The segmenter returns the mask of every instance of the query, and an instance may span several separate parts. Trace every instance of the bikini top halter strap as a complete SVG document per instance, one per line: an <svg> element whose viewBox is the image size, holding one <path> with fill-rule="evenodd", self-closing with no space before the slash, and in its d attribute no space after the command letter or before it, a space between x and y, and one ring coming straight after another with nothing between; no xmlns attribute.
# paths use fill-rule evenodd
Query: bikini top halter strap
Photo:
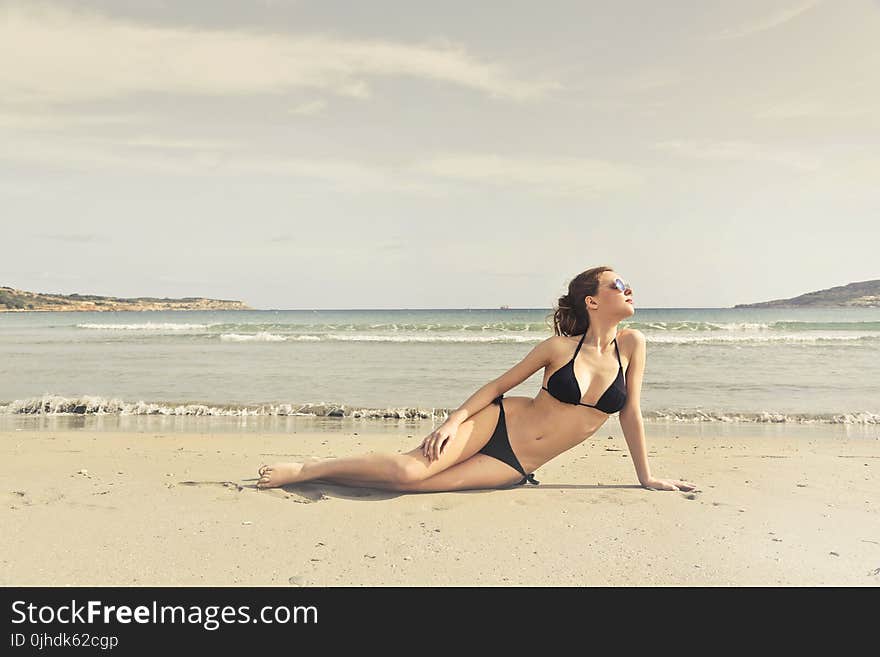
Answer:
<svg viewBox="0 0 880 657"><path fill-rule="evenodd" d="M586 335L586 331L585 331L581 338L572 358L572 360L576 359L578 353L582 345Z"/></svg>
<svg viewBox="0 0 880 657"><path fill-rule="evenodd" d="M581 338L572 358L572 360L575 360L580 349L582 345L586 335L586 330ZM615 345L615 349L618 362L622 368L622 364L620 358L619 349L616 340L616 334L612 341Z"/></svg>

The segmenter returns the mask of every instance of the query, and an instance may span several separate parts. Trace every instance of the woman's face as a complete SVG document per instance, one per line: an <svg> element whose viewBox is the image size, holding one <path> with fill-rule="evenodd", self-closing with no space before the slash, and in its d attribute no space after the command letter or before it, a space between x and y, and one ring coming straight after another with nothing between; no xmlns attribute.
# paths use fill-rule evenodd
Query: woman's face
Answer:
<svg viewBox="0 0 880 657"><path fill-rule="evenodd" d="M599 280L599 287L596 294L592 296L598 307L593 310L608 316L619 318L631 317L635 313L632 295L632 290L621 275L613 271L606 271L601 274ZM616 282L620 280L623 284L624 290L620 290Z"/></svg>

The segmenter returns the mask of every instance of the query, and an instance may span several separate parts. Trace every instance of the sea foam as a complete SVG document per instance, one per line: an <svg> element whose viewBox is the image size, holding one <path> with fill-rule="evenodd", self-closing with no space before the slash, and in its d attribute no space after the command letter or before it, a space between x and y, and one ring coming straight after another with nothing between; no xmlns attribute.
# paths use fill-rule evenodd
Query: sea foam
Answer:
<svg viewBox="0 0 880 657"><path fill-rule="evenodd" d="M0 415L139 415L241 417L248 416L297 416L381 419L432 419L445 417L452 409L437 408L396 407L374 408L357 407L335 402L257 404L243 405L182 402L148 402L141 400L135 402L97 396L68 397L50 394L16 401L0 406ZM802 414L768 411L745 413L706 409L690 410L663 409L643 412L646 421L681 423L758 423L880 425L880 414L858 409L844 413Z"/></svg>

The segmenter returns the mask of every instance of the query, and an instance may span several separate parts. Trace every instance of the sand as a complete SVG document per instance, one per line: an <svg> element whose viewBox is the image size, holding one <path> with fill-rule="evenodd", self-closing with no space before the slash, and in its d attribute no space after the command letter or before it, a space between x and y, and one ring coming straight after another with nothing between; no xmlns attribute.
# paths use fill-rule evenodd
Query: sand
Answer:
<svg viewBox="0 0 880 657"><path fill-rule="evenodd" d="M364 436L318 433L288 435L8 431L0 433L0 492L3 496L0 575L1 585L324 586L831 586L876 586L880 584L879 439L649 438L649 458L654 475L687 479L699 485L693 493L650 491L639 487L623 439L596 436L536 471L540 485L499 490L412 494L312 483L271 490L256 490L256 468L262 463L308 456L342 456L369 451L400 452L413 448L419 440L392 433Z"/></svg>

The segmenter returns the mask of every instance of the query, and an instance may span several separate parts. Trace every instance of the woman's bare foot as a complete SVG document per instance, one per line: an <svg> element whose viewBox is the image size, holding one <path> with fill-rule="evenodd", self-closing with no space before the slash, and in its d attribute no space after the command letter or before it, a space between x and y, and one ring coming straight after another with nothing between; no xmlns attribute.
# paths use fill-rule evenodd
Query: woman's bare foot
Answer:
<svg viewBox="0 0 880 657"><path fill-rule="evenodd" d="M272 488L294 483L298 480L303 464L295 462L289 463L278 463L271 465L262 465L258 471L261 477L256 484L257 488Z"/></svg>

